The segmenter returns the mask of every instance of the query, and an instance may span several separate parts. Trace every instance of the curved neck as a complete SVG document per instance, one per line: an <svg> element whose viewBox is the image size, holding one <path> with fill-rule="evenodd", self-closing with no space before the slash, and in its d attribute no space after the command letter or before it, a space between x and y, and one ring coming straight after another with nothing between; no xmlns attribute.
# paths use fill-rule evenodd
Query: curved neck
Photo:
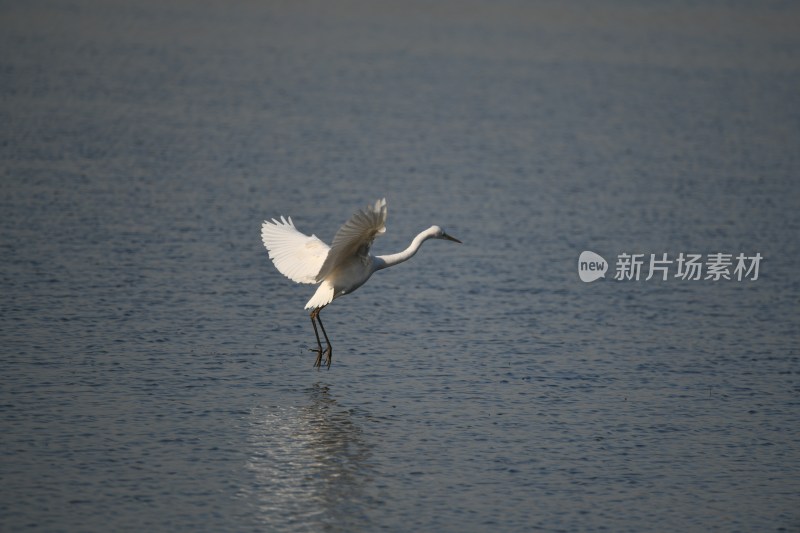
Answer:
<svg viewBox="0 0 800 533"><path fill-rule="evenodd" d="M376 257L376 270L378 270L392 266L406 261L415 255L423 242L432 236L429 228L416 236L405 250L394 254L379 256Z"/></svg>

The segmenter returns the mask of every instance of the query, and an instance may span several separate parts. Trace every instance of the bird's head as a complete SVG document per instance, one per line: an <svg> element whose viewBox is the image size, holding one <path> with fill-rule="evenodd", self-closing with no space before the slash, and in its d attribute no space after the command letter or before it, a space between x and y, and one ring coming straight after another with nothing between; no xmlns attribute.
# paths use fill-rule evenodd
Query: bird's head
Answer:
<svg viewBox="0 0 800 533"><path fill-rule="evenodd" d="M433 226L428 230L431 234L431 238L441 239L446 240L452 241L458 243L462 243L461 241L447 234L441 227L437 226Z"/></svg>

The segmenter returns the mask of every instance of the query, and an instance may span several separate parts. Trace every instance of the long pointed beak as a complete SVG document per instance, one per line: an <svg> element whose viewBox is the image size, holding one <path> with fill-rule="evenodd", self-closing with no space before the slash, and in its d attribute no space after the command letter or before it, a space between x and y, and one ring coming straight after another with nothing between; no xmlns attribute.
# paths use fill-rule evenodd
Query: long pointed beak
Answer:
<svg viewBox="0 0 800 533"><path fill-rule="evenodd" d="M461 244L463 242L445 233L442 236L442 238L448 240Z"/></svg>

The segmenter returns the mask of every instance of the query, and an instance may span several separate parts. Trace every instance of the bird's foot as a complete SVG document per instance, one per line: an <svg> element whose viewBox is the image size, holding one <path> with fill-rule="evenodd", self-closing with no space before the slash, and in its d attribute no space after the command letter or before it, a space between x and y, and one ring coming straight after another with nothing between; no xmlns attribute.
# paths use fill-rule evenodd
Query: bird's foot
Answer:
<svg viewBox="0 0 800 533"><path fill-rule="evenodd" d="M316 348L309 349L309 351L316 352L317 356L315 362L313 366L315 368L321 368L322 356L325 351L323 351L320 346L320 348Z"/></svg>
<svg viewBox="0 0 800 533"><path fill-rule="evenodd" d="M317 357L313 366L315 368L320 368L323 364L322 356L325 356L325 364L329 370L332 363L332 350L331 346L327 346L324 350L320 347L321 348L313 348L308 350L317 353Z"/></svg>

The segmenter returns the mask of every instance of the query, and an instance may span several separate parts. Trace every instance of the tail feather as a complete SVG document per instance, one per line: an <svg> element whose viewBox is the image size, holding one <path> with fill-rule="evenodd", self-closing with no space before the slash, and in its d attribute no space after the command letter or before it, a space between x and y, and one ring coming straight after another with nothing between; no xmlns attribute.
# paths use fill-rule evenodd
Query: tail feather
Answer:
<svg viewBox="0 0 800 533"><path fill-rule="evenodd" d="M334 288L332 284L329 281L325 280L320 285L312 297L305 306L305 309L313 309L322 307L332 302L335 297Z"/></svg>

